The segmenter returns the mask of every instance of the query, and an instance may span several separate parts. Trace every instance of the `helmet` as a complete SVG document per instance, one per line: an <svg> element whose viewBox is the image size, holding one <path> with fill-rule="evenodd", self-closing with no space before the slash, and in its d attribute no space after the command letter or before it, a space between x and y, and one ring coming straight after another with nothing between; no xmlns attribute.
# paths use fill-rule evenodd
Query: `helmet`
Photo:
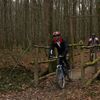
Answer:
<svg viewBox="0 0 100 100"><path fill-rule="evenodd" d="M95 36L95 33L92 33L92 36Z"/></svg>
<svg viewBox="0 0 100 100"><path fill-rule="evenodd" d="M60 36L62 34L60 32L56 31L57 32L53 32L53 36Z"/></svg>
<svg viewBox="0 0 100 100"><path fill-rule="evenodd" d="M94 39L96 35L95 36L95 32L94 34L93 32L91 37Z"/></svg>

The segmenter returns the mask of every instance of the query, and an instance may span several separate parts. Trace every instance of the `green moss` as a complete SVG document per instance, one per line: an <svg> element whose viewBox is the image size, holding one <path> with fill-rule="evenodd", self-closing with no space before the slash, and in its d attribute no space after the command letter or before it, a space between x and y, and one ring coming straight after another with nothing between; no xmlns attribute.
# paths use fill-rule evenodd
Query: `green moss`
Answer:
<svg viewBox="0 0 100 100"><path fill-rule="evenodd" d="M10 91L15 90L13 91L17 90L16 91L25 89L26 88L33 85L33 81L32 81L34 78L33 73L31 71L21 67L15 68L14 69L11 67L7 68L4 68L0 69L0 91Z"/></svg>

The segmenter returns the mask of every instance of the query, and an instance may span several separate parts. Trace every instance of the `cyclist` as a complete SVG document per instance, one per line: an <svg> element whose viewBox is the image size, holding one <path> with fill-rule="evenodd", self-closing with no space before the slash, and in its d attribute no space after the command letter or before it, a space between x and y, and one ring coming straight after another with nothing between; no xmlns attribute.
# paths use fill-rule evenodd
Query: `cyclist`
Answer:
<svg viewBox="0 0 100 100"><path fill-rule="evenodd" d="M94 32L89 39L88 42L88 46L95 46L99 44L99 40L97 36L96 36ZM90 55L92 53L96 53L96 52L98 48L99 47L92 47L94 48L90 48ZM91 61L91 58L90 59Z"/></svg>
<svg viewBox="0 0 100 100"><path fill-rule="evenodd" d="M49 57L52 58L54 54L54 49L57 48L57 52L58 52L59 63L60 65L64 65L65 64L65 66L64 66L65 68L64 69L65 69L65 73L66 73L68 80L71 81L71 80L68 73L70 72L70 66L67 59L66 59L66 55L68 55L68 43L64 41L64 39L62 38L61 33L57 31L52 33L53 36L53 39L52 38L51 45L50 45ZM66 66L66 67L65 67Z"/></svg>
<svg viewBox="0 0 100 100"><path fill-rule="evenodd" d="M94 32L89 39L88 44L88 46L92 45L91 46L99 44L99 40L97 36L96 36Z"/></svg>

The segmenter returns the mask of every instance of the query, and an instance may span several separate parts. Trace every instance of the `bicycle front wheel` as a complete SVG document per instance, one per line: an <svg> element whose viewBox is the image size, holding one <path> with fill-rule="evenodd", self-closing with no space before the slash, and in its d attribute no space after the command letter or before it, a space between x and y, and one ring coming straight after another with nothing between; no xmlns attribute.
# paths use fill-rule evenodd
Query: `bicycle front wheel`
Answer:
<svg viewBox="0 0 100 100"><path fill-rule="evenodd" d="M57 69L56 72L56 77L58 86L62 89L65 87L65 79L64 74L61 70Z"/></svg>

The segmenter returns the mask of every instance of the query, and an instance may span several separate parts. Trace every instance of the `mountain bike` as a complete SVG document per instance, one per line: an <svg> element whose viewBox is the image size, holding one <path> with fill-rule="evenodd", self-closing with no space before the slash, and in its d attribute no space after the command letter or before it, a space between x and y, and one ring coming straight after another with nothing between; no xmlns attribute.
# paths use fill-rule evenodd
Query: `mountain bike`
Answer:
<svg viewBox="0 0 100 100"><path fill-rule="evenodd" d="M90 60L92 61L96 59L96 55L95 52L91 52L93 53L90 53Z"/></svg>
<svg viewBox="0 0 100 100"><path fill-rule="evenodd" d="M68 79L70 79L69 76L71 75L71 71L70 74L65 67L65 65L64 64L60 65L62 64L57 64L56 69L56 80L57 84L59 87L59 88L63 89L65 87L66 81L66 75ZM48 59L52 59L50 60L55 59L56 59L58 63L58 58L56 57L52 57L52 56ZM62 57L64 56L60 56L58 57Z"/></svg>
<svg viewBox="0 0 100 100"><path fill-rule="evenodd" d="M98 49L97 45L92 45L94 46L90 48L90 61L94 61L97 57L97 53Z"/></svg>
<svg viewBox="0 0 100 100"><path fill-rule="evenodd" d="M65 74L63 68L63 66L61 65L57 65L56 74L57 83L60 88L63 89L65 86L66 81L65 80Z"/></svg>
<svg viewBox="0 0 100 100"><path fill-rule="evenodd" d="M97 59L97 55L96 51L94 52L90 52L90 60L91 62L95 61L96 57ZM94 69L94 73L98 72L97 71L97 66L95 66Z"/></svg>
<svg viewBox="0 0 100 100"><path fill-rule="evenodd" d="M56 70L56 78L58 86L62 89L65 87L66 81L66 75L67 77L67 78L71 79L69 77L69 73L64 64L60 65L61 64L58 64ZM64 56L59 56L62 57Z"/></svg>
<svg viewBox="0 0 100 100"><path fill-rule="evenodd" d="M96 52L91 51L90 54L90 61L94 61L96 58Z"/></svg>

